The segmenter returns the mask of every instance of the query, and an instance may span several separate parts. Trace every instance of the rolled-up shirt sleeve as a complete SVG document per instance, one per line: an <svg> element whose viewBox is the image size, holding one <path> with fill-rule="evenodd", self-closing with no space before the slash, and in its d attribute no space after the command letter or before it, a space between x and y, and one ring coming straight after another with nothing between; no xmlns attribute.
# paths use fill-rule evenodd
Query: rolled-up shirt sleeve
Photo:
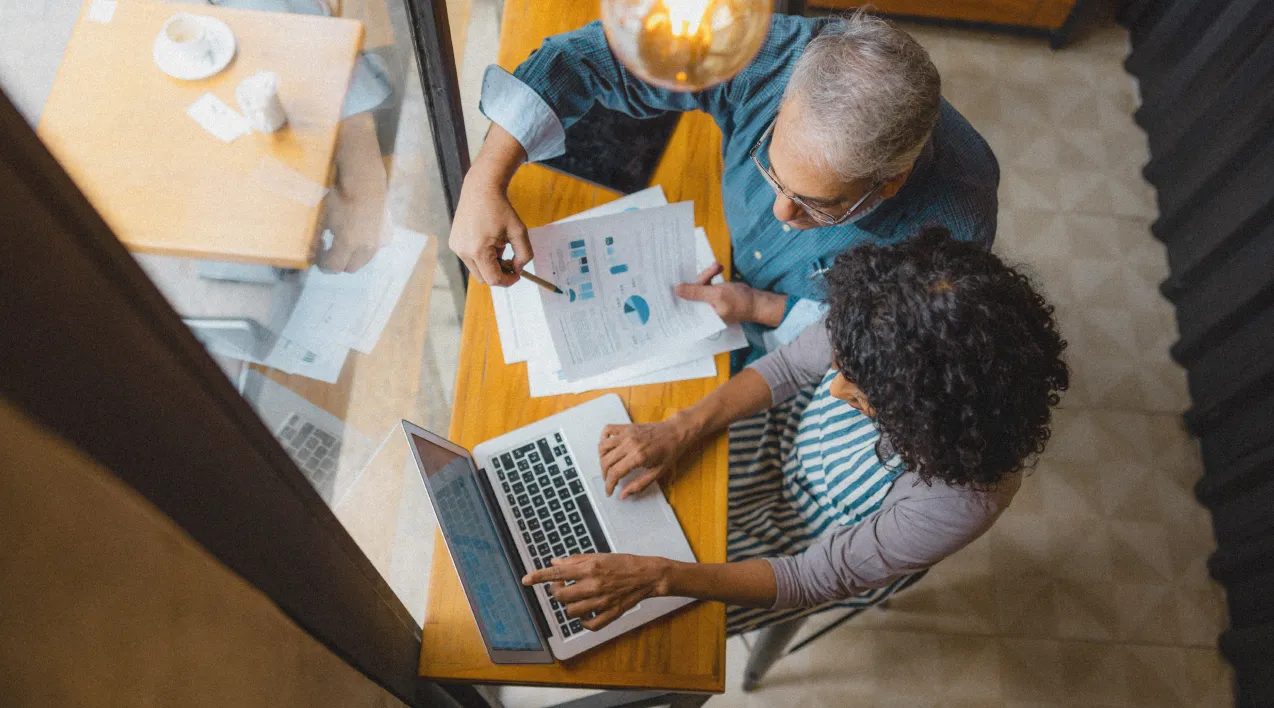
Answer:
<svg viewBox="0 0 1274 708"><path fill-rule="evenodd" d="M532 162L546 160L563 154L565 150L565 134L563 125L554 111L534 89L499 66L490 65L484 75L480 103L480 109L486 117L506 130L519 142L527 154L527 161Z"/></svg>
<svg viewBox="0 0 1274 708"><path fill-rule="evenodd" d="M928 486L912 473L900 476L880 508L856 524L839 528L800 554L767 559L776 577L777 593L773 609L811 607L851 597L869 589L882 587L902 577L930 567L974 541L990 527L1008 505L1020 484L1019 474L1005 479L994 490L982 491L945 485L939 482Z"/></svg>
<svg viewBox="0 0 1274 708"><path fill-rule="evenodd" d="M792 341L810 326L821 321L825 315L828 309L827 303L817 300L789 295L785 310L783 319L779 326L763 334L763 340L767 351L772 351L783 345Z"/></svg>
<svg viewBox="0 0 1274 708"><path fill-rule="evenodd" d="M794 339L754 362L747 367L761 375L771 389L771 405L776 405L790 398L806 386L821 381L833 364L833 350L826 329L821 320L805 328Z"/></svg>

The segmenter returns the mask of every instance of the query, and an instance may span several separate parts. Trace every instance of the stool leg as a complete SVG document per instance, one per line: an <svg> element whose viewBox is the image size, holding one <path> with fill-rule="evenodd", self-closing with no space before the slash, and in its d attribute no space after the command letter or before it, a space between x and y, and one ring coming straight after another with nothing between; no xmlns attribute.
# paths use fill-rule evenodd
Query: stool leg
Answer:
<svg viewBox="0 0 1274 708"><path fill-rule="evenodd" d="M746 692L752 691L768 671L783 655L788 644L808 618L801 617L774 625L761 630L759 637L751 652L746 669L742 688Z"/></svg>

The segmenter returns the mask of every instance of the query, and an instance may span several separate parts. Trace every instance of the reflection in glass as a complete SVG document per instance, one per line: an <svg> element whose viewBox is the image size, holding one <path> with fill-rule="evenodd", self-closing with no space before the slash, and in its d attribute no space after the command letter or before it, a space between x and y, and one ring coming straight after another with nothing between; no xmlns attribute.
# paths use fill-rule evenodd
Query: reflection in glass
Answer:
<svg viewBox="0 0 1274 708"><path fill-rule="evenodd" d="M404 0L36 0L0 9L0 85L418 620L434 533L415 467L406 461L390 437L401 419L447 430L460 329L447 268L439 266L440 241L450 228ZM223 35L200 35L205 23L182 21L174 39L198 50L165 56L166 72L151 54L163 27L175 16L212 17L232 31L233 60L225 63ZM480 38L497 32L495 3L453 3L451 27L459 67L472 15ZM204 79L176 79L169 58L180 55L197 64L211 52ZM472 42L479 68L494 60L495 42ZM278 128L264 111L281 104L287 122Z"/></svg>

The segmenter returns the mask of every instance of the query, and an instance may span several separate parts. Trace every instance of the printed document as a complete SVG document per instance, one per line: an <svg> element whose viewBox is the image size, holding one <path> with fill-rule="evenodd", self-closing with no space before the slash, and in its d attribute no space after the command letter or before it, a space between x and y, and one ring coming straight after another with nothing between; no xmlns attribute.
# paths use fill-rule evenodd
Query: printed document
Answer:
<svg viewBox="0 0 1274 708"><path fill-rule="evenodd" d="M535 350L538 333L546 330L538 295L538 286L524 279L507 288L491 288L496 322L505 363L510 364L527 361L529 355ZM668 204L661 186L657 185L568 217L554 223L561 223ZM514 256L512 246L507 246L502 258L511 260ZM524 269L536 274L533 263Z"/></svg>
<svg viewBox="0 0 1274 708"><path fill-rule="evenodd" d="M693 203L682 203L545 226L530 231L530 240L536 256L537 274L563 288L563 295L540 290L540 298L551 339L565 379L571 381L607 372L632 361L675 354L692 343L726 329L726 325L708 304L676 298L675 285L692 281L696 277L693 213Z"/></svg>
<svg viewBox="0 0 1274 708"><path fill-rule="evenodd" d="M716 376L715 355L741 348L748 344L739 324L729 324L725 330L698 341L673 355L648 359L620 367L600 375L569 382L564 379L550 345L527 358L530 397L585 393L589 391L706 378ZM695 229L696 271L703 271L716 261L703 227ZM537 310L533 316L543 323L543 313ZM719 274L712 282L717 285L725 281Z"/></svg>

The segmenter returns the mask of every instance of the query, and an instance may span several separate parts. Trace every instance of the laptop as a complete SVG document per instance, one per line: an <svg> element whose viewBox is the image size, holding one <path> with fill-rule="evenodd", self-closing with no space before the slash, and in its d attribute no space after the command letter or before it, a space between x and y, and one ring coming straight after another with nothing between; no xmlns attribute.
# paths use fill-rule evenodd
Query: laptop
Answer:
<svg viewBox="0 0 1274 708"><path fill-rule="evenodd" d="M438 520L439 526L491 660L499 664L548 663L577 655L692 602L690 598L647 598L599 632L584 629L579 619L570 618L542 584L531 588L522 587L521 579L529 570L549 567L553 558L585 553L623 553L660 556L691 563L696 560L672 509L656 484L621 502L618 494L606 497L597 445L605 425L631 423L620 397L608 394L478 445L472 452L404 420L403 427Z"/></svg>
<svg viewBox="0 0 1274 708"><path fill-rule="evenodd" d="M339 503L349 491L376 450L376 442L356 429L256 370L249 369L244 372L240 391L271 431L310 483L329 506Z"/></svg>

